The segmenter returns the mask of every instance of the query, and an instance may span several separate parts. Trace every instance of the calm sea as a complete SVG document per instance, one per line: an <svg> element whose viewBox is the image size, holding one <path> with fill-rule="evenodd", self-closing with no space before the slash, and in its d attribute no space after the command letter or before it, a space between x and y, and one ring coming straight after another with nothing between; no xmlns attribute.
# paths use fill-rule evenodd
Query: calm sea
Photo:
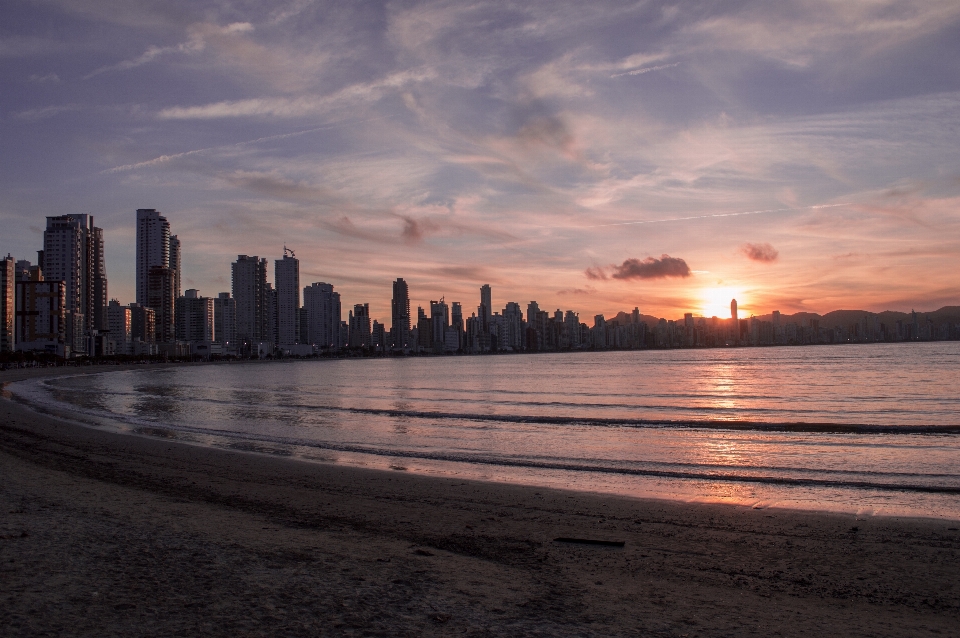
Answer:
<svg viewBox="0 0 960 638"><path fill-rule="evenodd" d="M304 361L216 365L101 373L14 384L9 388L22 399L47 409L68 410L88 424L206 445L367 467L678 500L730 502L755 507L785 507L872 514L960 517L960 342L771 348Z"/></svg>

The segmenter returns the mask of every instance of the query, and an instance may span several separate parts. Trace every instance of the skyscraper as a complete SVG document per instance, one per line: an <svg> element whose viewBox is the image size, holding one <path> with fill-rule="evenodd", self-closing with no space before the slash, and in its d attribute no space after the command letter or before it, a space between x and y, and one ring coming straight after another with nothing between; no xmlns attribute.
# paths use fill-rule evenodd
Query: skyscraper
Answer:
<svg viewBox="0 0 960 638"><path fill-rule="evenodd" d="M114 342L116 354L120 354L127 355L132 354L131 350L132 334L132 319L131 308L128 306L121 306L118 300L114 299L109 301L106 312L107 314L107 328L109 332L110 339Z"/></svg>
<svg viewBox="0 0 960 638"><path fill-rule="evenodd" d="M161 266L152 266L148 273L148 288L147 306L155 311L155 318L156 342L162 344L174 343L176 339L175 299L174 295L175 273L172 269Z"/></svg>
<svg viewBox="0 0 960 638"><path fill-rule="evenodd" d="M231 352L235 350L237 329L236 326L236 303L228 292L221 292L218 297L214 300L214 340L224 346L224 352Z"/></svg>
<svg viewBox="0 0 960 638"><path fill-rule="evenodd" d="M737 303L736 299L732 299L730 306L731 312L731 317L734 322L738 321Z"/></svg>
<svg viewBox="0 0 960 638"><path fill-rule="evenodd" d="M147 306L148 288L148 280L150 268L157 266L170 268L170 226L166 218L154 209L138 209L136 213L137 225L136 264L136 302L142 306Z"/></svg>
<svg viewBox="0 0 960 638"><path fill-rule="evenodd" d="M480 287L481 298L480 305L478 309L478 315L482 322L483 330L488 330L492 311L492 301L491 288L489 284L485 284Z"/></svg>
<svg viewBox="0 0 960 638"><path fill-rule="evenodd" d="M354 309L350 315L349 336L349 344L351 348L368 347L371 342L371 327L369 311L369 304L355 304Z"/></svg>
<svg viewBox="0 0 960 638"><path fill-rule="evenodd" d="M449 308L442 296L439 302L435 301L430 301L430 315L431 325L432 347L438 351L442 351L445 341L446 332L449 325Z"/></svg>
<svg viewBox="0 0 960 638"><path fill-rule="evenodd" d="M282 345L291 345L299 342L299 313L300 305L299 262L293 252L284 247L283 259L275 260L275 279L277 302L277 342Z"/></svg>
<svg viewBox="0 0 960 638"><path fill-rule="evenodd" d="M266 259L261 259L256 256L238 255L237 259L232 265L232 291L236 304L236 326L238 347L246 353L252 345L264 341L267 334L272 335L273 330L267 330L268 311L267 304L267 270Z"/></svg>
<svg viewBox="0 0 960 638"><path fill-rule="evenodd" d="M410 325L410 305L408 285L402 278L398 278L393 284L392 313L392 347L400 349L410 347L409 339Z"/></svg>
<svg viewBox="0 0 960 638"><path fill-rule="evenodd" d="M15 343L14 334L15 281L15 261L9 253L6 258L0 261L0 352L9 352L14 350Z"/></svg>
<svg viewBox="0 0 960 638"><path fill-rule="evenodd" d="M331 284L317 282L303 289L304 308L306 309L308 342L322 349L335 349L344 345L341 340L340 330L341 326L341 307L340 296Z"/></svg>
<svg viewBox="0 0 960 638"><path fill-rule="evenodd" d="M215 322L214 299L200 296L198 291L194 289L186 290L182 297L178 299L176 310L176 323L177 339L192 342L210 342L215 341Z"/></svg>
<svg viewBox="0 0 960 638"><path fill-rule="evenodd" d="M169 250L168 267L174 271L174 289L175 297L178 298L181 296L181 245L177 235L169 235Z"/></svg>
<svg viewBox="0 0 960 638"><path fill-rule="evenodd" d="M93 217L85 214L70 214L61 216L47 217L47 225L44 234L44 258L43 272L46 281L64 280L66 292L65 310L71 317L67 322L69 332L70 326L76 326L82 334L67 336L78 343L82 341L83 333L98 328L103 328L103 308L107 302L107 284L103 254L103 230L95 227Z"/></svg>

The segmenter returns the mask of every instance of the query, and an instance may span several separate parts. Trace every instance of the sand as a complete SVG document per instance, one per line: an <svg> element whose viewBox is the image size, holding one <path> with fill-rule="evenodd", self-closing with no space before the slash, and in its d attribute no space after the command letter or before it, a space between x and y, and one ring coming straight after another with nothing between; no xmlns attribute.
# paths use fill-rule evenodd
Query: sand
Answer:
<svg viewBox="0 0 960 638"><path fill-rule="evenodd" d="M948 521L875 517L863 520L841 515L637 499L373 470L186 445L156 437L115 434L38 414L6 398L0 401L0 625L3 635L293 635L796 636L960 635L960 524ZM624 541L624 548L557 543L559 536ZM0 382L48 372L0 372Z"/></svg>

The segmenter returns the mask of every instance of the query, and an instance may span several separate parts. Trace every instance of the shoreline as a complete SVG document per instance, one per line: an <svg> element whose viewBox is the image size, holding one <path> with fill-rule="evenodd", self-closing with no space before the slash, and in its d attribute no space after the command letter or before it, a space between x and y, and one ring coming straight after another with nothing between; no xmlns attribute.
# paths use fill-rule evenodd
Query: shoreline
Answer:
<svg viewBox="0 0 960 638"><path fill-rule="evenodd" d="M791 499L788 494L770 494L750 498L710 497L706 494L667 487L658 495L648 486L612 488L601 479L599 483L574 487L543 476L524 476L522 472L581 471L601 477L608 475L653 480L718 481L735 485L766 485L770 487L830 487L871 490L875 501L877 494L907 490L946 497L956 494L959 488L949 486L872 483L835 483L829 479L781 478L758 475L719 474L680 470L632 469L585 466L565 463L529 465L465 459L452 460L427 454L377 452L341 445L240 437L234 441L230 436L188 428L172 428L156 423L134 423L33 402L31 398L13 395L6 387L10 383L35 379L103 374L144 370L142 363L97 370L89 367L32 369L0 372L0 397L17 404L27 411L81 427L154 440L159 439L195 447L236 451L298 461L391 472L400 470L426 478L475 481L532 488L564 489L581 494L684 504L701 504L842 516L960 522L960 512L935 508L926 513L918 507L878 505L848 499L849 503L819 503ZM871 426L843 424L839 427L818 423L772 423L736 421L687 422L685 428L676 421L642 420L642 427L771 432L809 432L839 434L890 434L903 435L952 434L958 426ZM491 418L522 423L554 423L551 418L497 416ZM395 410L342 408L344 412L392 416ZM172 362L157 365L162 368L214 365L218 362ZM487 467L522 473L509 476L490 477ZM445 416L445 413L404 411L397 416ZM577 419L595 425L604 419ZM423 467L407 468L410 461ZM263 360L233 363L268 363ZM619 426L623 419L611 419ZM472 417L484 421L484 415Z"/></svg>
<svg viewBox="0 0 960 638"><path fill-rule="evenodd" d="M0 512L0 595L0 621L15 636L57 631L81 635L194 633L432 635L724 635L735 634L932 635L952 633L960 620L960 525L937 519L874 516L863 521L842 514L635 498L318 463L107 432L39 414L9 400L0 400ZM554 542L559 537L624 542L623 548Z"/></svg>

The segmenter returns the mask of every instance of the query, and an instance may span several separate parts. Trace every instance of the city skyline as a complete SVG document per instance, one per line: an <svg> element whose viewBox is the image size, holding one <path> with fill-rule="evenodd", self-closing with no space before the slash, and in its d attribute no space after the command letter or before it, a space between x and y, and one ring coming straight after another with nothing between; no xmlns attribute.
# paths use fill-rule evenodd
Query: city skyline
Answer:
<svg viewBox="0 0 960 638"><path fill-rule="evenodd" d="M959 6L953 2L768 3L745 1L702 7L662 3L524 4L366 3L337 8L324 2L292 2L268 6L145 1L30 4L13 0L0 30L0 76L8 89L0 98L0 254L15 253L40 241L41 218L63 212L94 215L107 236L106 265L114 274L134 270L132 208L154 207L172 218L183 246L181 290L228 291L230 265L238 253L277 256L284 243L298 252L302 281L336 282L383 321L390 317L388 282L400 274L415 284L416 299L472 299L474 283L490 283L505 299L538 300L542 307L575 307L607 315L639 305L651 314L677 317L689 309L709 315L736 296L743 315L778 307L782 312L935 308L956 303L960 262L960 137L952 123L960 117ZM134 299L134 282L114 276L113 297Z"/></svg>

